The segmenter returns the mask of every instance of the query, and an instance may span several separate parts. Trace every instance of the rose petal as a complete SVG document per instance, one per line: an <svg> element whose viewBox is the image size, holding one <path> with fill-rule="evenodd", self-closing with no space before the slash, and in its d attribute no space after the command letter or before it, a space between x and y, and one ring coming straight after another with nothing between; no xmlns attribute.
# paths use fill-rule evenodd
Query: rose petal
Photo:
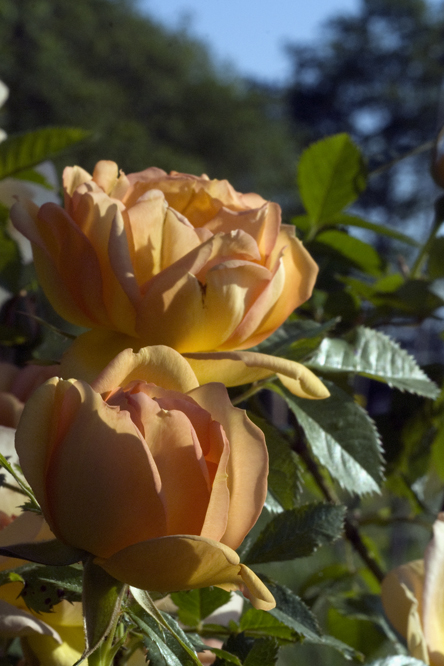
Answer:
<svg viewBox="0 0 444 666"><path fill-rule="evenodd" d="M37 634L49 636L58 643L63 642L57 632L44 622L25 611L21 610L10 604L0 599L0 634L3 636L15 637L13 636L28 636L32 634Z"/></svg>
<svg viewBox="0 0 444 666"><path fill-rule="evenodd" d="M440 513L433 527L433 538L426 550L424 558L424 588L422 598L422 616L424 633L432 663L437 666L442 666L444 662L443 646L444 642L444 619L442 610L444 606L444 513Z"/></svg>
<svg viewBox="0 0 444 666"><path fill-rule="evenodd" d="M306 367L298 363L282 358L254 352L241 351L227 352L186 353L182 354L188 361L196 375L201 385L216 380L221 381L227 386L236 386L263 379L276 374L282 382L291 392L300 397L315 399L323 399L329 397L329 392L320 380Z"/></svg>
<svg viewBox="0 0 444 666"><path fill-rule="evenodd" d="M107 559L96 558L95 562L101 566L111 575L120 580L140 589L163 592L178 590L194 589L213 585L233 589L246 586L251 594L251 602L257 608L271 609L275 604L272 595L259 579L243 565L239 564L239 557L232 549L217 542L191 535L176 535L138 543L126 548Z"/></svg>
<svg viewBox="0 0 444 666"><path fill-rule="evenodd" d="M222 424L230 445L230 455L227 468L230 503L227 529L220 541L234 549L238 547L257 520L264 504L267 490L268 455L263 433L246 416L244 411L233 407L223 384L212 383L194 389L187 394L209 412L215 420Z"/></svg>

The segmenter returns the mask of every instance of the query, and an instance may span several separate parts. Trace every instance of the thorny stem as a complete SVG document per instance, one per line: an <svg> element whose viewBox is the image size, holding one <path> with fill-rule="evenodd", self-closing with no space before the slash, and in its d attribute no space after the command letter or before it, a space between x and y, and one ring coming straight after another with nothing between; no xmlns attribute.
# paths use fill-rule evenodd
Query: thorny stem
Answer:
<svg viewBox="0 0 444 666"><path fill-rule="evenodd" d="M348 516L345 516L344 527L345 536L356 552L357 552L378 581L381 582L385 575L377 562L364 543L359 532L356 522ZM327 485L316 463L312 457L305 442L302 437L299 437L293 444L293 448L304 462L308 470L327 501L333 504L338 504L339 502L333 491Z"/></svg>

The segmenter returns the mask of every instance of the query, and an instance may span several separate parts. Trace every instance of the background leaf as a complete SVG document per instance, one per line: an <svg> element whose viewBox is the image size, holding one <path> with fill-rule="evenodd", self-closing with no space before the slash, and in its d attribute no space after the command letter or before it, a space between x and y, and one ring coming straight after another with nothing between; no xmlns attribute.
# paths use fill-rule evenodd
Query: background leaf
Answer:
<svg viewBox="0 0 444 666"><path fill-rule="evenodd" d="M383 479L382 466L382 455L379 435L373 422L365 411L346 393L330 382L324 381L331 394L329 398L321 401L311 401L298 398L283 387L272 386L273 390L283 396L302 428L313 452L319 460L344 489L360 495L378 491Z"/></svg>
<svg viewBox="0 0 444 666"><path fill-rule="evenodd" d="M439 395L439 389L427 376L421 369L414 358L394 341L381 332L360 326L350 342L337 339L325 339L306 365L311 368L326 372L353 372L377 380L385 382L390 386L409 391L433 399Z"/></svg>
<svg viewBox="0 0 444 666"><path fill-rule="evenodd" d="M243 557L246 564L255 564L276 561L283 561L310 555L320 546L335 540L342 534L345 507L324 503L311 503L284 512L274 516L262 531L257 539L250 547Z"/></svg>
<svg viewBox="0 0 444 666"><path fill-rule="evenodd" d="M299 162L297 179L301 198L308 213L315 224L326 221L353 202L365 188L366 180L366 171L360 151L347 134L341 133L321 140L309 146L303 153Z"/></svg>
<svg viewBox="0 0 444 666"><path fill-rule="evenodd" d="M0 180L32 167L43 161L51 158L67 148L91 136L91 132L81 129L60 127L62 128L45 128L22 134L12 135L0 143Z"/></svg>

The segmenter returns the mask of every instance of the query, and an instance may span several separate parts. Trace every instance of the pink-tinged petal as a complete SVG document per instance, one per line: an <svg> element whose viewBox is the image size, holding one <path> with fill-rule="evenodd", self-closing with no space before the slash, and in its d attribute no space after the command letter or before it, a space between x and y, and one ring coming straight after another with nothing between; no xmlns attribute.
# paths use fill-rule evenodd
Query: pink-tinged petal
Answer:
<svg viewBox="0 0 444 666"><path fill-rule="evenodd" d="M388 574L382 582L381 595L384 610L391 623L398 632L407 639L407 643L410 655L429 664L428 652L421 622L422 601L424 577L424 564L422 560L418 560L399 567Z"/></svg>
<svg viewBox="0 0 444 666"><path fill-rule="evenodd" d="M24 406L23 402L22 402L12 394L8 392L0 392L0 425L9 428L16 428L20 419Z"/></svg>
<svg viewBox="0 0 444 666"><path fill-rule="evenodd" d="M11 207L10 214L11 220L15 228L33 244L44 248L44 245L40 237L36 222L39 209L36 204L29 200L24 200L20 199Z"/></svg>
<svg viewBox="0 0 444 666"><path fill-rule="evenodd" d="M196 536L186 535L176 535L142 542L129 547L107 559L96 559L95 562L104 568L111 575L120 580L140 589L163 592L193 589L214 585L232 589L247 586L251 595L251 601L255 607L261 608L265 602L269 609L274 601L268 590L259 582L245 572L246 567L240 564L238 555L230 548L220 543Z"/></svg>
<svg viewBox="0 0 444 666"><path fill-rule="evenodd" d="M0 599L0 635L7 637L21 636L19 637L29 636L32 634L46 635L51 637L57 643L63 643L57 631L41 620L35 617L29 613L14 606Z"/></svg>
<svg viewBox="0 0 444 666"><path fill-rule="evenodd" d="M117 355L93 381L92 386L97 393L104 393L114 389L119 386L125 387L131 382L136 380L156 384L166 389L181 392L187 392L198 385L198 381L186 360L175 350L165 346L144 347L135 353L130 349L126 349Z"/></svg>
<svg viewBox="0 0 444 666"><path fill-rule="evenodd" d="M287 359L254 352L241 351L227 352L186 353L183 354L191 366L200 384L204 384L216 380L220 381L227 386L237 386L269 377L276 374L282 382L291 392L300 397L315 399L323 399L329 397L329 392L316 375L303 365Z"/></svg>
<svg viewBox="0 0 444 666"><path fill-rule="evenodd" d="M440 513L433 527L433 538L426 550L424 558L424 586L422 600L422 612L423 628L431 662L436 666L442 666L444 662L444 617L443 613L444 601L444 513Z"/></svg>
<svg viewBox="0 0 444 666"><path fill-rule="evenodd" d="M147 442L162 481L162 491L167 521L165 534L173 535L179 533L200 534L203 525L210 496L209 480L202 451L189 419L181 412L176 410L166 411L158 407L158 412L147 419L142 418L145 429Z"/></svg>
<svg viewBox="0 0 444 666"><path fill-rule="evenodd" d="M230 445L230 453L227 470L230 495L230 504L227 529L221 541L232 548L237 548L255 523L261 512L265 501L267 490L268 455L263 432L247 418L245 411L233 407L224 386L218 383L204 385L190 391L188 395L211 414L214 420L222 425Z"/></svg>
<svg viewBox="0 0 444 666"><path fill-rule="evenodd" d="M116 332L104 329L93 329L78 336L62 357L59 373L61 377L66 378L75 377L84 381L91 383L114 358L123 350L131 348L136 351L140 349L141 345L140 339Z"/></svg>
<svg viewBox="0 0 444 666"><path fill-rule="evenodd" d="M11 392L12 390L13 381L19 372L19 368L12 363L4 362L0 362L0 391L5 392Z"/></svg>
<svg viewBox="0 0 444 666"><path fill-rule="evenodd" d="M244 343L246 347L255 345L267 337L281 325L293 311L297 307L306 301L311 296L319 268L310 255L305 249L302 244L295 236L295 228L288 225L282 225L275 247L270 257L269 265L273 266L283 250L282 259L285 270L285 284L278 300L266 315L252 338Z"/></svg>
<svg viewBox="0 0 444 666"><path fill-rule="evenodd" d="M80 230L64 210L54 204L45 204L40 208L36 224L45 249L41 251L39 245L33 248L36 267L38 275L46 294L57 311L64 317L73 321L72 314L76 309L82 313L81 322L74 322L84 326L86 320L91 325L109 325L109 319L104 302L104 287L99 259L92 243Z"/></svg>
<svg viewBox="0 0 444 666"><path fill-rule="evenodd" d="M108 196L115 186L118 178L118 168L115 162L107 160L100 160L95 166L93 173L93 179L98 186L99 186Z"/></svg>
<svg viewBox="0 0 444 666"><path fill-rule="evenodd" d="M134 334L135 308L140 300L140 292L134 274L126 233L124 221L116 203L96 186L95 190L77 191L73 199L75 206L73 218L79 228L92 246L100 267L100 274L102 278L102 290L101 299L104 304L110 322L110 326L127 334Z"/></svg>
<svg viewBox="0 0 444 666"><path fill-rule="evenodd" d="M103 557L110 556L125 546L143 539L153 538L165 533L165 515L161 494L161 481L149 449L131 420L129 413L108 406L90 386L81 382L77 382L65 393L58 419L62 419L65 411L69 416L69 427L57 434L57 443L52 452L45 478L49 509L56 535L66 542Z"/></svg>
<svg viewBox="0 0 444 666"><path fill-rule="evenodd" d="M64 381L54 377L34 392L27 403L27 409L22 415L16 434L16 448L24 475L33 490L46 517L50 514L46 496L45 479L49 457L55 444L56 428L59 413L65 393L72 387L72 381Z"/></svg>

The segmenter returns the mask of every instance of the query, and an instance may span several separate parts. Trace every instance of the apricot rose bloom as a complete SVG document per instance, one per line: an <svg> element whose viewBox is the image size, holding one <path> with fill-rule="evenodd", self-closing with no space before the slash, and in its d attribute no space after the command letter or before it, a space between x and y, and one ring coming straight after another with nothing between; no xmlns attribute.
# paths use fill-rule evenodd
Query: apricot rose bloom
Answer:
<svg viewBox="0 0 444 666"><path fill-rule="evenodd" d="M382 584L382 599L385 611L390 621L397 631L407 639L407 645L411 656L421 660L432 666L444 666L444 513L440 513L434 525L433 538L425 552L424 559L410 562L395 569L386 576Z"/></svg>
<svg viewBox="0 0 444 666"><path fill-rule="evenodd" d="M281 224L281 207L255 194L240 194L227 182L173 172L169 175L156 167L128 175L119 173L115 162L103 161L97 163L92 176L78 166L65 168L64 175L65 209L50 202L39 208L30 202L18 201L10 212L13 223L31 242L39 280L54 308L68 321L91 330L78 338L72 348L73 364L88 364L92 359L103 368L117 352L130 347L136 351L146 345L167 345L182 353L229 352L254 347L276 330L298 306L310 297L319 268L295 235L294 226ZM214 367L212 378L224 382L224 364L210 362L205 368ZM325 397L329 394L321 384L321 394L309 397ZM263 364L253 379L264 377Z"/></svg>
<svg viewBox="0 0 444 666"><path fill-rule="evenodd" d="M216 585L228 589L245 589L255 607L266 609L274 607L273 597L252 571L240 562L235 551L258 518L265 500L267 486L268 458L263 434L246 416L245 412L232 406L224 385L216 383L200 386L189 364L179 353L167 347L155 345L134 353L129 349L118 355L91 385L81 381L52 378L35 392L27 402L17 431L16 446L22 469L54 534L65 543L93 554L97 563L118 580L138 588L163 592Z"/></svg>

